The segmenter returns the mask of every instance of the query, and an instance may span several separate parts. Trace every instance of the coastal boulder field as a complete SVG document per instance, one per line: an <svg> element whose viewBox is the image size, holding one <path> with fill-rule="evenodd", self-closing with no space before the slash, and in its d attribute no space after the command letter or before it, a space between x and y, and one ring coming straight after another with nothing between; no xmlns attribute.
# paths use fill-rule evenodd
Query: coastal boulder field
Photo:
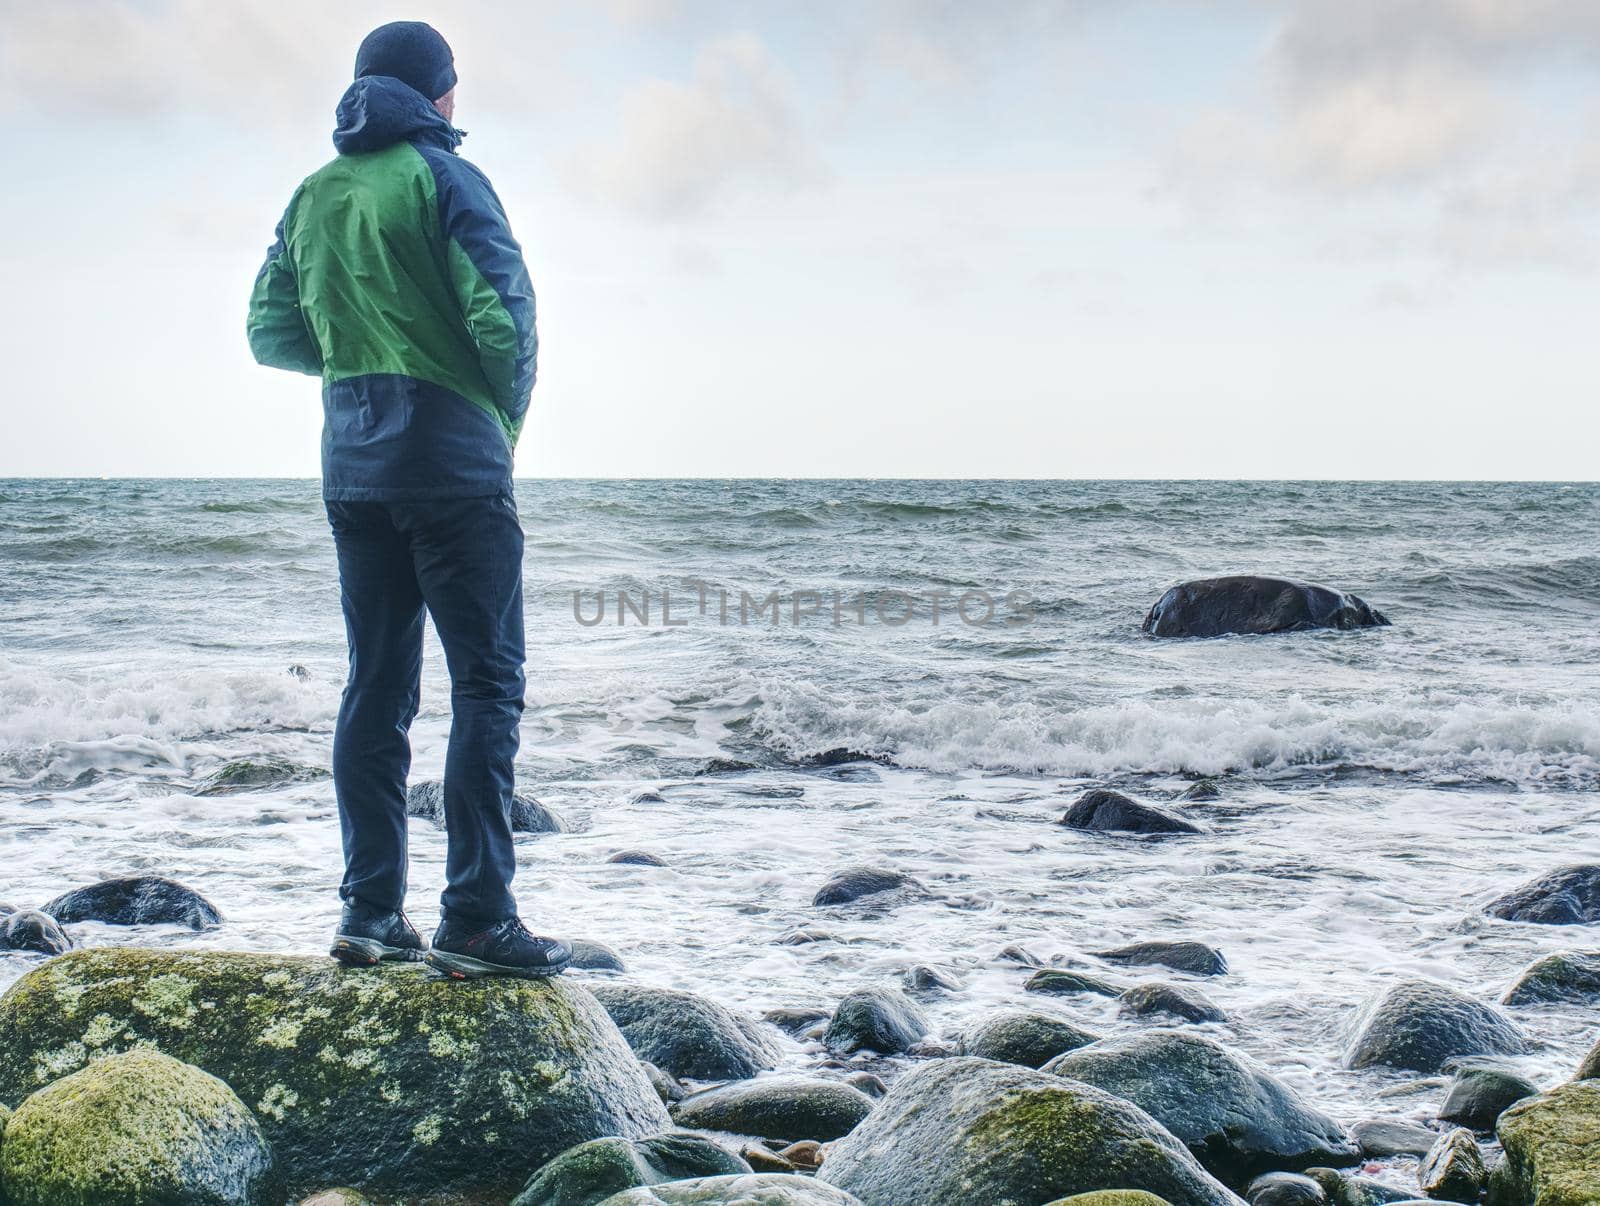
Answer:
<svg viewBox="0 0 1600 1206"><path fill-rule="evenodd" d="M1254 635L1324 629L1351 629L1390 625L1390 621L1359 597L1328 588L1279 578L1240 575L1190 581L1168 589L1154 605L1143 622L1142 631L1156 637L1214 637L1226 635Z"/></svg>

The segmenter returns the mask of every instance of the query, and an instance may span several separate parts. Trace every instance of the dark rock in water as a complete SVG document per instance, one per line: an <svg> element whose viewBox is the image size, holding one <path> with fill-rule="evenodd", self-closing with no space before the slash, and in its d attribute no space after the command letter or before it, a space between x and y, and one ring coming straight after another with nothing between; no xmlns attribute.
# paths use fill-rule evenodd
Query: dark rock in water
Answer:
<svg viewBox="0 0 1600 1206"><path fill-rule="evenodd" d="M1111 1169L1118 1187L1148 1191L1176 1206L1237 1206L1238 1199L1206 1173L1184 1147L1139 1107L1094 1087L1018 1066L965 1057L922 1064L900 1078L870 1115L848 1136L833 1145L817 1179L854 1193L872 1206L929 1206L933 1204L1038 1203L1103 1189Z"/></svg>
<svg viewBox="0 0 1600 1206"><path fill-rule="evenodd" d="M854 1196L808 1178L789 1173L754 1173L749 1175L700 1178L633 1189L606 1199L596 1206L863 1206Z"/></svg>
<svg viewBox="0 0 1600 1206"><path fill-rule="evenodd" d="M1412 1195L1372 1178L1340 1172L1330 1168L1311 1168L1305 1174L1315 1180L1322 1186L1332 1206L1382 1206L1416 1201Z"/></svg>
<svg viewBox="0 0 1600 1206"><path fill-rule="evenodd" d="M116 925L175 924L199 930L218 926L222 920L221 912L199 893L177 882L157 876L137 876L107 880L67 892L44 905L41 910L63 923L95 921Z"/></svg>
<svg viewBox="0 0 1600 1206"><path fill-rule="evenodd" d="M1274 1171L1255 1178L1248 1187L1244 1196L1251 1206L1326 1206L1327 1196L1323 1188L1316 1180L1300 1174Z"/></svg>
<svg viewBox="0 0 1600 1206"><path fill-rule="evenodd" d="M1574 1080L1600 1079L1600 1040L1597 1041L1580 1064L1574 1076Z"/></svg>
<svg viewBox="0 0 1600 1206"><path fill-rule="evenodd" d="M1470 1131L1462 1127L1443 1134L1421 1161L1417 1175L1418 1182L1427 1197L1461 1203L1476 1203L1487 1181L1487 1171L1482 1154Z"/></svg>
<svg viewBox="0 0 1600 1206"><path fill-rule="evenodd" d="M1097 1041L1099 1037L1054 1017L1042 1014L1008 1010L988 1015L969 1030L962 1040L962 1054L1037 1069L1057 1056Z"/></svg>
<svg viewBox="0 0 1600 1206"><path fill-rule="evenodd" d="M298 663L290 665L286 670L289 676L302 681L310 679L312 675L309 669L303 665Z"/></svg>
<svg viewBox="0 0 1600 1206"><path fill-rule="evenodd" d="M846 1135L871 1112L875 1101L859 1090L840 1082L797 1076L776 1076L731 1083L684 1098L673 1111L675 1122L684 1127L791 1141L806 1139L829 1141Z"/></svg>
<svg viewBox="0 0 1600 1206"><path fill-rule="evenodd" d="M1491 1067L1467 1067L1457 1072L1438 1115L1441 1120L1479 1131L1491 1131L1496 1120L1503 1111L1520 1100L1538 1095L1539 1089L1529 1081L1507 1070Z"/></svg>
<svg viewBox="0 0 1600 1206"><path fill-rule="evenodd" d="M1203 943L1192 941L1152 941L1129 945L1111 950L1094 952L1097 957L1110 962L1131 966L1159 965L1200 976L1225 975L1228 965L1221 952Z"/></svg>
<svg viewBox="0 0 1600 1206"><path fill-rule="evenodd" d="M1073 803L1058 823L1066 827L1093 832L1137 833L1142 834L1191 834L1203 832L1198 826L1154 807L1140 803L1121 793L1107 789L1095 789L1085 793Z"/></svg>
<svg viewBox="0 0 1600 1206"><path fill-rule="evenodd" d="M1600 1081L1579 1080L1512 1107L1501 1116L1495 1130L1504 1150L1504 1158L1491 1173L1488 1201L1493 1206L1590 1206L1600 1200Z"/></svg>
<svg viewBox="0 0 1600 1206"><path fill-rule="evenodd" d="M995 960L1002 962L1013 962L1032 968L1039 968L1044 966L1041 960L1025 949L1015 944L1006 946L996 953Z"/></svg>
<svg viewBox="0 0 1600 1206"><path fill-rule="evenodd" d="M762 1016L762 1020L792 1035L800 1034L818 1023L830 1019L832 1015L830 1011L821 1008L809 1007L784 1008L767 1010Z"/></svg>
<svg viewBox="0 0 1600 1206"><path fill-rule="evenodd" d="M875 1074L864 1071L858 1071L843 1078L845 1083L860 1090L868 1096L875 1099L880 1099L887 1094L887 1086L883 1080Z"/></svg>
<svg viewBox="0 0 1600 1206"><path fill-rule="evenodd" d="M1351 1126L1351 1134L1366 1158L1386 1158L1396 1156L1421 1156L1431 1149L1438 1136L1437 1132L1425 1126L1396 1119L1369 1119Z"/></svg>
<svg viewBox="0 0 1600 1206"><path fill-rule="evenodd" d="M680 1082L648 1061L641 1060L640 1064L663 1103L668 1105L682 1099L688 1092Z"/></svg>
<svg viewBox="0 0 1600 1206"><path fill-rule="evenodd" d="M801 765L814 768L828 768L860 762L886 763L890 760L885 755L864 752L844 747L835 747L819 753L806 756L799 760Z"/></svg>
<svg viewBox="0 0 1600 1206"><path fill-rule="evenodd" d="M1194 783L1181 794L1180 798L1187 801L1213 801L1221 798L1222 793L1213 780L1206 779Z"/></svg>
<svg viewBox="0 0 1600 1206"><path fill-rule="evenodd" d="M1264 1171L1298 1171L1309 1167L1356 1163L1361 1153L1340 1123L1304 1103L1292 1089L1209 1038L1171 1030L1107 1039L1056 1058L1044 1066L1046 1072L1094 1085L1140 1106L1182 1141L1210 1172L1229 1185L1242 1186Z"/></svg>
<svg viewBox="0 0 1600 1206"><path fill-rule="evenodd" d="M1529 923L1558 925L1571 924L1589 924L1600 922L1600 864L1583 864L1564 867L1537 878L1499 898L1486 907L1487 914L1501 919Z"/></svg>
<svg viewBox="0 0 1600 1206"><path fill-rule="evenodd" d="M633 793L629 798L629 803L634 805L661 804L666 802L665 797L658 791L651 789L646 789Z"/></svg>
<svg viewBox="0 0 1600 1206"><path fill-rule="evenodd" d="M601 1138L572 1147L544 1165L528 1181L510 1206L590 1206L630 1189L703 1176L749 1173L751 1168L745 1160L708 1139L693 1135L669 1133L638 1140Z"/></svg>
<svg viewBox="0 0 1600 1206"><path fill-rule="evenodd" d="M863 897L905 888L919 888L917 881L910 876L888 868L860 866L842 870L831 877L813 897L813 906L826 906L850 903Z"/></svg>
<svg viewBox="0 0 1600 1206"><path fill-rule="evenodd" d="M513 831L541 834L568 832L568 826L558 815L532 796L518 790L513 796L510 811L511 827ZM444 804L444 787L441 781L429 780L412 784L407 793L406 807L407 815L427 819L440 828L447 828L447 816Z"/></svg>
<svg viewBox="0 0 1600 1206"><path fill-rule="evenodd" d="M270 1147L251 1111L229 1086L217 1077L156 1051L132 1051L108 1056L31 1094L8 1119L0 1155L0 1175L15 1206L79 1203L129 1204L182 1203L210 1206L261 1206L285 1200Z"/></svg>
<svg viewBox="0 0 1600 1206"><path fill-rule="evenodd" d="M299 783L313 782L329 777L329 772L323 769L305 766L275 755L267 755L255 758L230 761L207 778L192 794L205 797L233 794L248 791L280 788Z"/></svg>
<svg viewBox="0 0 1600 1206"><path fill-rule="evenodd" d="M1498 1008L1466 996L1438 982L1411 979L1396 983L1366 1006L1356 1039L1345 1056L1346 1067L1356 1069L1379 1065L1434 1074L1452 1057L1471 1055L1518 1055L1526 1053L1527 1043L1515 1025Z"/></svg>
<svg viewBox="0 0 1600 1206"><path fill-rule="evenodd" d="M776 941L780 945L796 946L822 942L839 941L838 935L817 927L798 927L782 934Z"/></svg>
<svg viewBox="0 0 1600 1206"><path fill-rule="evenodd" d="M896 988L869 988L851 993L840 1001L824 1036L824 1045L834 1054L850 1054L863 1049L886 1055L900 1054L928 1033L930 1023L921 1009Z"/></svg>
<svg viewBox="0 0 1600 1206"><path fill-rule="evenodd" d="M747 1078L774 1067L780 1052L757 1023L706 998L689 992L633 985L608 984L595 986L592 992L618 1026L639 1058L650 1061L675 1077L703 1080L731 1080Z"/></svg>
<svg viewBox="0 0 1600 1206"><path fill-rule="evenodd" d="M1121 1012L1136 1016L1164 1013L1194 1023L1219 1023L1227 1020L1225 1012L1198 990L1185 985L1153 982L1136 985L1120 995Z"/></svg>
<svg viewBox="0 0 1600 1206"><path fill-rule="evenodd" d="M697 776L741 773L757 769L756 764L743 760L718 757L709 760L696 772Z"/></svg>
<svg viewBox="0 0 1600 1206"><path fill-rule="evenodd" d="M907 991L928 995L957 991L962 988L961 983L948 973L926 965L917 965L904 972L903 982Z"/></svg>
<svg viewBox="0 0 1600 1206"><path fill-rule="evenodd" d="M1250 576L1231 576L1187 582L1169 589L1148 612L1141 630L1155 637L1212 637L1231 634L1266 634L1321 629L1350 629L1387 625L1391 622L1360 598L1327 588L1278 578Z"/></svg>
<svg viewBox="0 0 1600 1206"><path fill-rule="evenodd" d="M626 968L624 961L613 949L601 943L582 939L574 939L569 942L572 952L571 967L584 970L625 972Z"/></svg>
<svg viewBox="0 0 1600 1206"><path fill-rule="evenodd" d="M0 950L35 952L50 955L60 954L72 948L71 940L53 917L43 912L28 910L9 913L0 918Z"/></svg>
<svg viewBox="0 0 1600 1206"><path fill-rule="evenodd" d="M665 861L658 856L650 852L635 850L625 850L613 854L606 859L606 863L664 867L668 865Z"/></svg>
<svg viewBox="0 0 1600 1206"><path fill-rule="evenodd" d="M1090 975L1064 969L1049 968L1040 970L1028 979L1024 986L1025 990L1053 995L1068 995L1087 992L1110 997L1120 997L1125 990L1124 986Z"/></svg>
<svg viewBox="0 0 1600 1206"><path fill-rule="evenodd" d="M348 971L330 959L197 951L184 953L117 947L71 952L39 965L0 999L0 1100L15 1101L48 1079L113 1052L148 1047L195 1065L225 1081L251 1107L295 1192L354 1182L371 1194L423 1197L440 1191L505 1201L537 1166L575 1144L605 1136L640 1138L669 1128L671 1120L625 1041L590 994L577 983L493 978L462 983L430 975L413 963Z"/></svg>
<svg viewBox="0 0 1600 1206"><path fill-rule="evenodd" d="M1504 1004L1517 1005L1551 1002L1584 1003L1600 1002L1600 953L1564 952L1545 956L1525 969L1503 999Z"/></svg>

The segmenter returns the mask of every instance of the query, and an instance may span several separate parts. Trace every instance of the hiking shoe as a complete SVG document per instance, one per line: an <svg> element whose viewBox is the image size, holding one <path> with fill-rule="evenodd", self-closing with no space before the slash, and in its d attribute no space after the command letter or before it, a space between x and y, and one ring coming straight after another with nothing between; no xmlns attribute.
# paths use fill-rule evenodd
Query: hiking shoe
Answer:
<svg viewBox="0 0 1600 1206"><path fill-rule="evenodd" d="M442 920L425 959L430 966L455 979L501 976L538 979L559 975L571 962L572 950L565 942L531 934L518 917L513 916L484 928Z"/></svg>
<svg viewBox="0 0 1600 1206"><path fill-rule="evenodd" d="M420 961L426 945L402 911L381 911L353 898L345 902L339 927L330 951L332 957L348 966L371 967L382 961Z"/></svg>

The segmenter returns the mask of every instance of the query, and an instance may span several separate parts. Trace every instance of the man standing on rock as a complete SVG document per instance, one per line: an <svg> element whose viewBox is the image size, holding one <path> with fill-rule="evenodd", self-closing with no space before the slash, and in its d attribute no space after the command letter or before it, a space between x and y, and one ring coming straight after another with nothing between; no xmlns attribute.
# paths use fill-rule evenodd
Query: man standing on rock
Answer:
<svg viewBox="0 0 1600 1206"><path fill-rule="evenodd" d="M344 847L343 914L331 954L348 965L423 958L452 977L556 975L568 965L571 948L525 929L509 887L516 867L509 818L524 691L521 573L523 538L512 493L512 458L534 384L537 347L534 290L502 206L484 175L454 153L464 134L452 126L456 73L448 43L425 22L393 22L372 32L358 48L354 81L339 103L333 139L338 157L301 183L284 215L252 293L247 330L259 363L322 377L325 419L322 443L323 494L336 548L349 649L349 672L334 735L333 770ZM452 722L443 787L448 851L441 923L428 950L402 911L407 877L406 779L410 760L408 731L418 708L425 609L443 644L452 683Z"/></svg>

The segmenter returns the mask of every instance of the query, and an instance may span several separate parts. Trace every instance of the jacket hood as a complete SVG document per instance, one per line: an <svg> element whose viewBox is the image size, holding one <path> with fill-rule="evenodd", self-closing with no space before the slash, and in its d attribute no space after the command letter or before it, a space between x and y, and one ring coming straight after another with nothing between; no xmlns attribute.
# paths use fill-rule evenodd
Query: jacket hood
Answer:
<svg viewBox="0 0 1600 1206"><path fill-rule="evenodd" d="M336 111L336 126L332 138L339 154L360 154L380 150L401 141L426 142L453 150L464 137L464 132L453 127L426 97L397 78L385 76L367 76L354 81L341 98Z"/></svg>

